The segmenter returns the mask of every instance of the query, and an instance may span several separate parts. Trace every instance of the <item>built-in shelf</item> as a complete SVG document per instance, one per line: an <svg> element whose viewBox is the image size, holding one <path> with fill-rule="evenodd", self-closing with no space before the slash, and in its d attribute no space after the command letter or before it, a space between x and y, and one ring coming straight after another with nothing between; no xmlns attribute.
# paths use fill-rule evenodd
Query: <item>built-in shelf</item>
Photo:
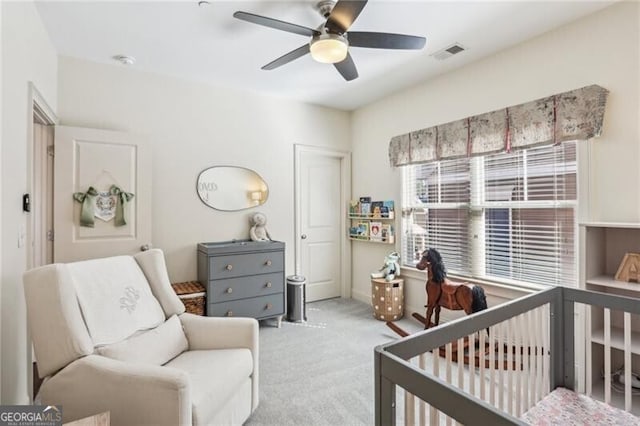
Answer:
<svg viewBox="0 0 640 426"><path fill-rule="evenodd" d="M610 344L612 348L623 350L625 349L624 340L624 329L616 327L610 327ZM640 354L640 332L636 331L631 331L631 344L630 349L633 354ZM591 338L592 342L604 345L605 344L604 333L604 328L598 329L592 331L592 336Z"/></svg>
<svg viewBox="0 0 640 426"><path fill-rule="evenodd" d="M608 287L623 290L631 291L640 292L640 283L630 282L626 282L615 280L613 276L602 275L593 277L586 280L586 284L595 286Z"/></svg>
<svg viewBox="0 0 640 426"><path fill-rule="evenodd" d="M592 386L592 397L600 401L604 401L604 378L594 379ZM611 392L611 401L610 405L623 410L625 405L624 394L612 389ZM632 395L632 402L631 413L636 416L640 416L640 395Z"/></svg>
<svg viewBox="0 0 640 426"><path fill-rule="evenodd" d="M619 281L614 278L626 253L640 253L640 223L604 222L587 222L580 224L580 287L589 290L621 295L640 299L640 283ZM610 323L610 337L611 357L605 356L604 345L604 335L605 315L602 307L591 306L587 313L590 320L591 335L587 337L591 365L586 365L587 377L591 382L594 398L604 401L604 380L601 373L604 369L605 362L609 362L611 372L620 367L624 360L623 354L625 349L624 328L626 322L619 311L611 310ZM635 372L640 371L640 324L632 314L630 326L630 344L627 346L632 355L630 368ZM624 393L611 388L611 405L624 410ZM633 396L632 410L634 415L640 415L640 396Z"/></svg>

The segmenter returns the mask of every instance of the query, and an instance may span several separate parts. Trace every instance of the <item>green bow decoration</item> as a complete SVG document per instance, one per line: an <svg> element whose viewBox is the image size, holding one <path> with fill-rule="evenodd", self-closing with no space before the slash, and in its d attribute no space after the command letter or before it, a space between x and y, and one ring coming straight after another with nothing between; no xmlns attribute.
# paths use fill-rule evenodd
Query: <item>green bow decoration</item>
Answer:
<svg viewBox="0 0 640 426"><path fill-rule="evenodd" d="M134 196L134 194L125 192L121 190L118 186L112 185L109 191L111 195L115 195L118 199L116 207L115 220L115 226L122 226L126 225L126 221L124 215L124 208L127 202L131 200Z"/></svg>
<svg viewBox="0 0 640 426"><path fill-rule="evenodd" d="M82 204L81 208L80 221L80 226L90 227L94 228L94 210L95 198L98 194L97 190L90 186L86 193L78 192L73 194L74 199Z"/></svg>

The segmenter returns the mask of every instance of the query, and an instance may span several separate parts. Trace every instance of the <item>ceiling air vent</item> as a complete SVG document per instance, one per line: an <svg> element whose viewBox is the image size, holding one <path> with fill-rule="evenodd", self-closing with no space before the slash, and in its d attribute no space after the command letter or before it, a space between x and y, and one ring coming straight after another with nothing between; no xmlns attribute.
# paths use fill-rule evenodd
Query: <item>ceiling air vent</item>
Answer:
<svg viewBox="0 0 640 426"><path fill-rule="evenodd" d="M465 50L465 48L459 43L454 43L454 44L431 55L436 59L443 60L448 58Z"/></svg>

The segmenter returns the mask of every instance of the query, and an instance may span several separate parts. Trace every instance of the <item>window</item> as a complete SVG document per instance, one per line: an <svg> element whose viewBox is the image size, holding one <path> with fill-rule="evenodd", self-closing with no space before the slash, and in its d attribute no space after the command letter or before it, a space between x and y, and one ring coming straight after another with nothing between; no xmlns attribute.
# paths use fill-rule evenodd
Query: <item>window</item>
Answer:
<svg viewBox="0 0 640 426"><path fill-rule="evenodd" d="M458 159L404 167L403 174L402 225L403 229L403 265L415 266L423 250L430 247L436 248L442 254L449 272L460 275L498 281L559 285L575 285L575 232L577 187L576 180L576 142L567 142L556 146L546 146L480 157Z"/></svg>

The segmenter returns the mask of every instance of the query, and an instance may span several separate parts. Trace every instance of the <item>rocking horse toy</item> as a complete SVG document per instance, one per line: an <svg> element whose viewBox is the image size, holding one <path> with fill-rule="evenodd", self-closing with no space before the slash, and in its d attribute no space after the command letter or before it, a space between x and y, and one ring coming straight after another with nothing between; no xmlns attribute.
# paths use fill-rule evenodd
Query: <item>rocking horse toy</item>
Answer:
<svg viewBox="0 0 640 426"><path fill-rule="evenodd" d="M439 325L440 312L442 307L452 310L464 310L467 315L487 309L486 297L483 288L475 284L453 282L447 278L446 269L441 256L436 249L430 248L422 253L421 261L415 266L420 270L427 270L426 292L427 296L426 317L414 312L412 316L424 325L425 329ZM387 321L386 325L403 338L410 334L391 321ZM473 363L479 367L479 351L476 351L476 360L471 360L466 352L462 361L466 364ZM454 342L452 360L458 363L457 348L457 342ZM446 353L445 347L443 345L439 350L440 356L444 357ZM465 351L469 343L468 338L464 338L464 345ZM435 323L430 321L435 310ZM489 351L488 344L485 344L485 351ZM488 366L488 358L484 362Z"/></svg>
<svg viewBox="0 0 640 426"><path fill-rule="evenodd" d="M464 310L467 315L483 310L487 309L486 297L483 288L475 284L461 283L454 282L448 279L446 273L446 269L441 256L436 249L431 248L424 251L421 260L415 267L420 270L427 270L427 275L426 290L427 296L426 315L424 319L425 329L439 325L441 306L451 310ZM435 309L435 323L430 322Z"/></svg>

